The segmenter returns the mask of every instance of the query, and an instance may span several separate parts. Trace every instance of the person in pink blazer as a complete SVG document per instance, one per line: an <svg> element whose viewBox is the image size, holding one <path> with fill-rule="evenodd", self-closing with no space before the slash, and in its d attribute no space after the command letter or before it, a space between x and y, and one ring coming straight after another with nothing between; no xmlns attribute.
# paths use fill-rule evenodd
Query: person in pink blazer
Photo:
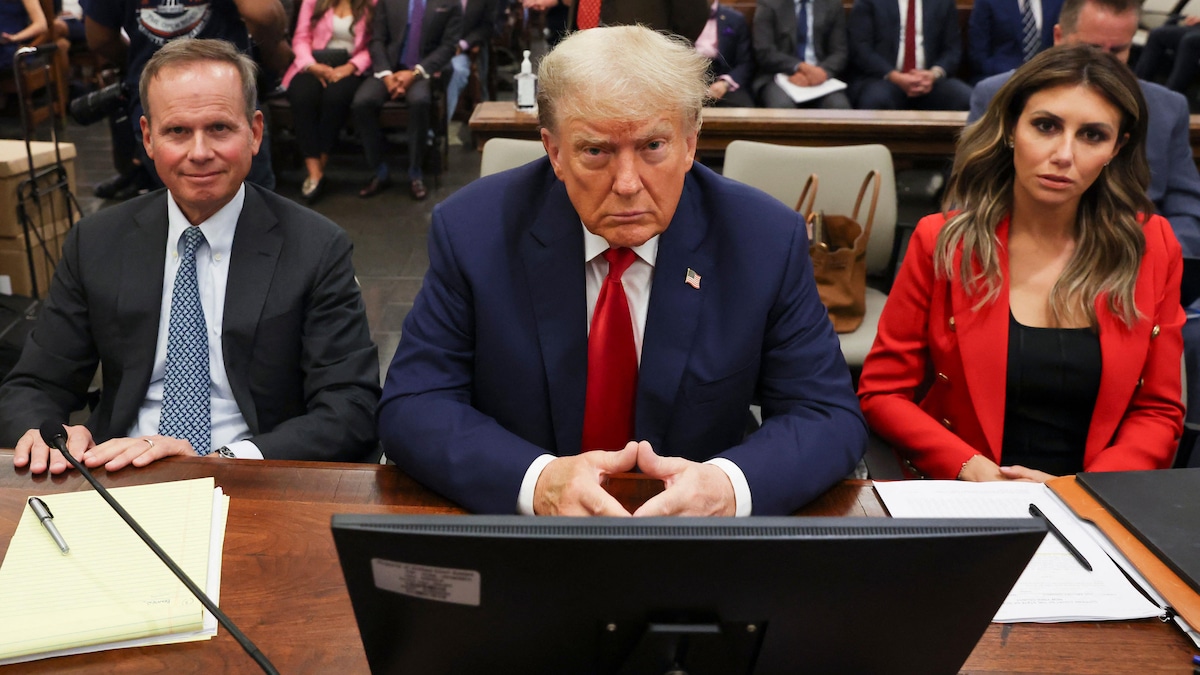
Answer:
<svg viewBox="0 0 1200 675"><path fill-rule="evenodd" d="M302 186L302 195L309 204L315 202L324 190L324 171L329 154L348 118L354 94L364 78L370 76L372 62L368 48L373 0L302 0L292 44L295 59L281 80L291 103L298 145L304 157L307 176Z"/></svg>
<svg viewBox="0 0 1200 675"><path fill-rule="evenodd" d="M912 474L938 479L1039 481L1076 472L1166 468L1170 466L1182 431L1183 407L1180 401L1183 309L1180 304L1181 250L1167 221L1154 214L1145 193L1149 178L1143 145L1147 128L1147 107L1133 74L1112 56L1087 45L1052 48L1020 68L997 95L984 117L966 130L959 144L945 202L958 210L926 217L919 223L883 313L874 345L864 364L859 386L860 404L870 428L893 446Z"/></svg>

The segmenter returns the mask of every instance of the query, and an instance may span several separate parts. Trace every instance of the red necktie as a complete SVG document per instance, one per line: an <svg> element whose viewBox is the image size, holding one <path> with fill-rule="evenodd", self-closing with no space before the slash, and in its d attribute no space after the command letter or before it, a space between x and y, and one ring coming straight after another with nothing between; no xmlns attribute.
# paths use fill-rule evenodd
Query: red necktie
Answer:
<svg viewBox="0 0 1200 675"><path fill-rule="evenodd" d="M908 0L904 40L903 72L908 72L916 69L916 0Z"/></svg>
<svg viewBox="0 0 1200 675"><path fill-rule="evenodd" d="M593 316L588 343L588 367L582 450L621 450L634 436L634 408L637 386L638 366L631 315L621 277L637 256L630 248L610 249L603 254L609 265L609 271L599 293Z"/></svg>
<svg viewBox="0 0 1200 675"><path fill-rule="evenodd" d="M576 22L578 30L584 30L593 28L599 25L600 10L601 0L578 0L578 6L576 18Z"/></svg>

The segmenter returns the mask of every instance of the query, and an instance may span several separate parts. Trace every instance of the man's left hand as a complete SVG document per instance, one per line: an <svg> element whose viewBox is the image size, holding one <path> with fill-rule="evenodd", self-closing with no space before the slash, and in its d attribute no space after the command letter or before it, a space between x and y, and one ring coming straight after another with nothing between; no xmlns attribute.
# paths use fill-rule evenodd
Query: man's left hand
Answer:
<svg viewBox="0 0 1200 675"><path fill-rule="evenodd" d="M805 62L800 64L800 72L804 73L809 83L809 86L816 86L824 83L828 78L827 72L819 66L811 64Z"/></svg>
<svg viewBox="0 0 1200 675"><path fill-rule="evenodd" d="M640 441L638 445L637 466L645 475L665 481L665 490L646 502L634 512L633 516L735 516L736 506L734 489L726 473L713 464L703 464L677 457L663 457L656 454L648 441Z"/></svg>
<svg viewBox="0 0 1200 675"><path fill-rule="evenodd" d="M115 438L91 448L84 453L83 463L91 469L103 465L106 471L115 471L130 465L143 467L161 458L174 455L196 456L196 453L188 440L158 435L133 438Z"/></svg>

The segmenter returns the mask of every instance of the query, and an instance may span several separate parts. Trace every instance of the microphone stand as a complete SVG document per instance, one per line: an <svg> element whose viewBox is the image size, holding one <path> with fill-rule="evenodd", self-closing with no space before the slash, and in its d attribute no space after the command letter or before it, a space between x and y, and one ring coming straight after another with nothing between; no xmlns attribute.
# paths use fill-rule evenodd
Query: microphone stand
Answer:
<svg viewBox="0 0 1200 675"><path fill-rule="evenodd" d="M115 499L104 486L100 484L82 463L71 455L65 446L63 426L55 423L42 424L41 430L43 440L52 447L56 448L71 465L82 474L101 496L185 586L237 641L251 658L269 675L278 675L278 672L269 660L248 637L243 634L236 626L219 608L188 576Z"/></svg>

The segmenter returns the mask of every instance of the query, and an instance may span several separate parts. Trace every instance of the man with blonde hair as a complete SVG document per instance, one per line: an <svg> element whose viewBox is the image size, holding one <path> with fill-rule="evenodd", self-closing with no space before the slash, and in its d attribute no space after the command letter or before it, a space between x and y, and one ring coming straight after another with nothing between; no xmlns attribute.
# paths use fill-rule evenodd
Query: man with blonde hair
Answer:
<svg viewBox="0 0 1200 675"><path fill-rule="evenodd" d="M411 476L473 511L503 513L630 515L602 486L608 475L638 469L666 486L632 515L734 515L790 513L848 474L862 454L866 432L836 336L816 293L802 220L793 210L756 190L721 177L693 161L707 87L705 60L687 42L640 27L607 27L574 33L546 57L539 68L539 112L547 158L474 182L435 208L429 237L430 269L409 315L387 379L377 419L386 453ZM746 435L749 403L762 404L762 427Z"/></svg>

